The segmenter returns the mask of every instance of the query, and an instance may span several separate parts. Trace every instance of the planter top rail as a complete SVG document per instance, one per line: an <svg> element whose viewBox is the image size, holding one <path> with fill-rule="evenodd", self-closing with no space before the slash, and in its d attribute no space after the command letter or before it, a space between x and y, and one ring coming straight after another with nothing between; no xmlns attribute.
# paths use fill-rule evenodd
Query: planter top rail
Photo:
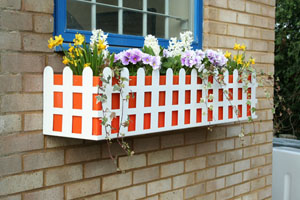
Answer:
<svg viewBox="0 0 300 200"><path fill-rule="evenodd" d="M103 109L108 109L115 112L116 116L112 121L111 138L117 137L120 122L126 121L128 116L130 120L129 127L121 127L120 132L126 136L132 136L158 132L210 125L229 123L238 121L247 120L251 116L253 119L257 117L256 114L251 112L251 107L255 107L257 102L256 95L256 75L253 73L250 77L248 93L243 91L245 84L238 81L239 75L235 70L233 74L233 81L230 81L230 76L227 71L224 74L224 80L225 84L221 85L217 80L219 75L210 80L200 80L195 69L191 70L191 75L186 75L185 69L181 69L178 76L173 76L172 68L167 70L166 76L160 76L158 71L153 71L151 80L145 83L146 76L143 68L138 69L135 83L124 81L125 87L121 95L113 89L112 78L106 86L105 92L107 96L107 102L102 105L95 103L96 97L99 93L98 83L94 82L100 79L94 77L91 68L85 68L81 77L79 83L75 83L79 76L73 76L72 71L67 66L63 71L63 75L55 75L52 68L48 66L44 70L44 95L43 134L48 135L93 140L106 140L105 127L100 123L103 116ZM121 77L132 79L129 75L128 69L124 68L121 73ZM109 68L105 68L103 74L105 78L111 76L112 72ZM127 101L121 100L129 94L135 94ZM207 99L211 94L213 98ZM227 95L225 91L230 91Z"/></svg>

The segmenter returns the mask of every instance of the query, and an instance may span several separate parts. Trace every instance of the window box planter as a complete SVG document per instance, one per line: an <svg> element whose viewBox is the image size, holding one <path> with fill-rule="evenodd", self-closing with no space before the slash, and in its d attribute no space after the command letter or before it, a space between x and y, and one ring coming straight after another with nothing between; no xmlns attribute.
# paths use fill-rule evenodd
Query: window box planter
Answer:
<svg viewBox="0 0 300 200"><path fill-rule="evenodd" d="M102 84L98 77L93 77L91 68L85 68L82 76L75 76L69 68L65 68L62 74L54 74L52 67L46 67L44 71L44 100L43 133L46 135L95 140L105 140L106 136L101 123L101 118L103 114L102 109L108 108L115 112L116 116L112 121L112 131L111 138L117 137L118 127L122 114L125 121L128 115L130 122L128 128L121 127L120 132L125 134L125 136L132 136L165 131L233 122L247 120L249 116L256 118L255 113L251 113L251 106L254 107L257 102L256 95L256 89L257 85L255 75L250 76L249 95L243 91L244 84L238 81L239 76L237 70L230 76L227 71L223 76L225 85L220 85L217 80L217 77L209 77L208 80L201 80L197 75L196 70L192 70L191 75L185 75L183 68L177 76L169 69L166 76L160 76L158 71L153 71L152 76L145 76L144 69L139 69L136 76L130 78L127 68L123 69L121 76L131 80L125 83L126 85L122 95L125 96L130 93L134 93L134 98L132 97L127 101L122 102L121 95L112 89L115 80L111 80L105 91L108 98L106 105L96 104L96 97L98 94L98 84ZM103 73L106 78L111 74L111 69L105 68ZM204 102L200 100L210 95L213 94L214 98ZM206 88L207 82L211 82L211 88ZM227 98L223 91L229 91ZM238 113L233 110L238 108Z"/></svg>

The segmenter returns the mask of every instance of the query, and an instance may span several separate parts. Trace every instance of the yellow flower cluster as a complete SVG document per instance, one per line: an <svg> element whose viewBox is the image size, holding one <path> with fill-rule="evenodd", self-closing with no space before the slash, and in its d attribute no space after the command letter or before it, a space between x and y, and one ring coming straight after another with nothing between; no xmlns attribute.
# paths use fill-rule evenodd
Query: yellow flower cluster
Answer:
<svg viewBox="0 0 300 200"><path fill-rule="evenodd" d="M84 36L80 34L76 34L74 40L73 39L74 45L78 46L82 45L85 40Z"/></svg>
<svg viewBox="0 0 300 200"><path fill-rule="evenodd" d="M48 48L52 49L53 48L59 45L62 45L63 44L63 40L64 40L60 34L59 36L55 36L55 39L54 39L51 37L48 41Z"/></svg>
<svg viewBox="0 0 300 200"><path fill-rule="evenodd" d="M242 45L240 44L235 43L234 48L234 50L241 50L245 51L246 49L246 47L243 43Z"/></svg>

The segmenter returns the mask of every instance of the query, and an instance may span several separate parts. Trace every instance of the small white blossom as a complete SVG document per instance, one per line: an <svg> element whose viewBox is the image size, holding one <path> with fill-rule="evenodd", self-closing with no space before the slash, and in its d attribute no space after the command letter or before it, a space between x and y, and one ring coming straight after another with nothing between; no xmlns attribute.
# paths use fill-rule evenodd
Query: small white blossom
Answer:
<svg viewBox="0 0 300 200"><path fill-rule="evenodd" d="M159 56L160 50L160 46L159 46L157 38L152 35L148 35L145 37L144 46L149 47L151 47L154 52L155 56Z"/></svg>

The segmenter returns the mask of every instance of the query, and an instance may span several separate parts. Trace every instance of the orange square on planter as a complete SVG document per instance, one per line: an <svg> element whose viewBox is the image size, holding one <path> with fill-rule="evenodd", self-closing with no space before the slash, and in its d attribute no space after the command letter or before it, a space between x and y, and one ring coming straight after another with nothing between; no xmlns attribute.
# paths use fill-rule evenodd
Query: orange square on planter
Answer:
<svg viewBox="0 0 300 200"><path fill-rule="evenodd" d="M80 93L73 93L73 109L82 109L82 94Z"/></svg>
<svg viewBox="0 0 300 200"><path fill-rule="evenodd" d="M101 120L98 118L93 118L92 121L92 135L102 135L102 127Z"/></svg>
<svg viewBox="0 0 300 200"><path fill-rule="evenodd" d="M57 108L62 108L63 106L63 93L61 92L54 92L54 107Z"/></svg>
<svg viewBox="0 0 300 200"><path fill-rule="evenodd" d="M135 131L136 130L135 126L136 128L136 115L129 115L129 122L128 131Z"/></svg>
<svg viewBox="0 0 300 200"><path fill-rule="evenodd" d="M95 98L99 95L97 94L93 94L93 110L102 110L102 102L98 102L97 104L97 98Z"/></svg>
<svg viewBox="0 0 300 200"><path fill-rule="evenodd" d="M129 105L128 103L129 108L136 108L136 95L138 94L134 93L129 93L129 97L130 95L129 100Z"/></svg>
<svg viewBox="0 0 300 200"><path fill-rule="evenodd" d="M81 134L82 128L82 117L78 116L72 116L72 133Z"/></svg>
<svg viewBox="0 0 300 200"><path fill-rule="evenodd" d="M184 124L190 124L190 110L185 110L185 120Z"/></svg>
<svg viewBox="0 0 300 200"><path fill-rule="evenodd" d="M120 109L120 94L117 93L113 93L112 96L112 109Z"/></svg>
<svg viewBox="0 0 300 200"><path fill-rule="evenodd" d="M120 119L118 115L117 117L113 118L113 120L111 122L112 130L111 128L111 133L118 133L119 131L119 119Z"/></svg>
<svg viewBox="0 0 300 200"><path fill-rule="evenodd" d="M165 113L163 112L159 112L158 115L158 127L160 128L165 126Z"/></svg>
<svg viewBox="0 0 300 200"><path fill-rule="evenodd" d="M197 123L201 123L202 121L202 109L200 108L198 109L197 110L197 116L196 121Z"/></svg>
<svg viewBox="0 0 300 200"><path fill-rule="evenodd" d="M178 111L172 111L172 126L174 126L178 125Z"/></svg>
<svg viewBox="0 0 300 200"><path fill-rule="evenodd" d="M62 115L54 114L53 117L53 131L63 132L62 131Z"/></svg>

